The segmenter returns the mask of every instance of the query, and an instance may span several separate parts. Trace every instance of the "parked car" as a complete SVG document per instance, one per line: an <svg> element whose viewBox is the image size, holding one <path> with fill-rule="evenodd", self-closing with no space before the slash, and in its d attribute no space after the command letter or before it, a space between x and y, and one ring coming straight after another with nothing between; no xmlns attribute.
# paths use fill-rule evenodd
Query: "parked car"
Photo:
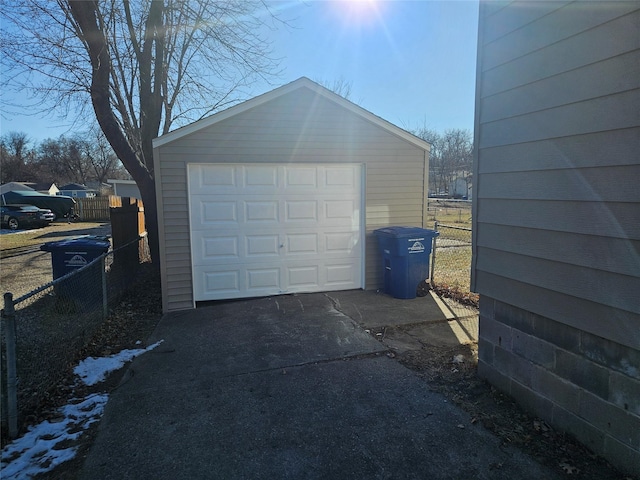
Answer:
<svg viewBox="0 0 640 480"><path fill-rule="evenodd" d="M55 220L56 216L50 209L46 209L40 208L40 218L48 223L45 226L49 224Z"/></svg>
<svg viewBox="0 0 640 480"><path fill-rule="evenodd" d="M2 226L14 230L31 227L42 227L48 225L54 220L55 216L51 210L47 209L41 209L32 205L10 204L0 206L0 222Z"/></svg>
<svg viewBox="0 0 640 480"><path fill-rule="evenodd" d="M73 214L76 207L76 201L71 197L59 195L47 195L32 191L11 191L0 195L2 205L15 204L24 204L33 205L42 209L50 209L54 214L56 219L61 219Z"/></svg>

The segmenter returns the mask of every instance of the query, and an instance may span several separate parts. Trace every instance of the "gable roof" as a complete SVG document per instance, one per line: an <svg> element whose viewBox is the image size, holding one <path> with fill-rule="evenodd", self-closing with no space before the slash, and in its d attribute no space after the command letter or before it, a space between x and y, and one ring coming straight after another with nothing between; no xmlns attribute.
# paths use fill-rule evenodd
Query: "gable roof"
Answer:
<svg viewBox="0 0 640 480"><path fill-rule="evenodd" d="M27 182L15 182L11 181L0 186L0 193L6 193L10 191L31 191L35 190L28 185L27 186Z"/></svg>
<svg viewBox="0 0 640 480"><path fill-rule="evenodd" d="M219 122L273 100L299 89L304 88L311 90L316 94L335 103L357 115L367 121L384 129L394 135L401 138L419 148L429 151L431 146L429 143L400 128L350 101L305 77L301 77L297 80L234 106L154 139L152 147L156 148L211 126Z"/></svg>
<svg viewBox="0 0 640 480"><path fill-rule="evenodd" d="M86 186L80 184L74 183L69 183L59 188L60 191L67 190L65 191L70 191L79 190L77 191L83 190L87 190Z"/></svg>
<svg viewBox="0 0 640 480"><path fill-rule="evenodd" d="M52 188L53 187L58 187L52 182L45 182L43 183L38 183L30 184L34 190L38 191L41 190L48 190Z"/></svg>

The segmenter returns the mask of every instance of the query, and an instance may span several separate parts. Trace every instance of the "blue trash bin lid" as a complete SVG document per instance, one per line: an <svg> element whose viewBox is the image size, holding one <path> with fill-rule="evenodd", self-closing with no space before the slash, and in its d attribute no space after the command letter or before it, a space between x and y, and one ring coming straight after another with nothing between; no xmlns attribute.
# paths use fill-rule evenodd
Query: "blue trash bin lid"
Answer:
<svg viewBox="0 0 640 480"><path fill-rule="evenodd" d="M103 237L93 237L89 236L87 237L83 237L50 242L41 245L40 249L49 252L72 249L95 250L106 252L110 246L110 242Z"/></svg>
<svg viewBox="0 0 640 480"><path fill-rule="evenodd" d="M418 227L396 226L392 226L374 230L375 235L391 237L392 238L409 238L418 236L427 237L425 236L434 237L439 235L438 231Z"/></svg>

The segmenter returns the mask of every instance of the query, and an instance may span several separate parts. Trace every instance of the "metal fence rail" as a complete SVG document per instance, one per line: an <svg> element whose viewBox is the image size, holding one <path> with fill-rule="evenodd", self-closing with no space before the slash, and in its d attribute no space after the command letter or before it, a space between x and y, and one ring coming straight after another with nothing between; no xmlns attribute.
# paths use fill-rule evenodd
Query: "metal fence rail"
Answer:
<svg viewBox="0 0 640 480"><path fill-rule="evenodd" d="M470 292L471 261L472 249L471 236L472 232L471 228L458 226L446 225L435 222L434 229L439 232L439 236L434 239L434 244L432 248L431 271L431 280L433 288L457 317L477 315L477 295Z"/></svg>
<svg viewBox="0 0 640 480"><path fill-rule="evenodd" d="M131 249L136 255L143 236L115 250L105 253L85 266L15 299L11 293L5 293L0 327L1 352L2 424L8 431L10 437L15 437L27 415L37 410L39 405L53 394L89 341L108 316L110 307L115 306L124 293L129 289L139 267L140 262L131 262Z"/></svg>

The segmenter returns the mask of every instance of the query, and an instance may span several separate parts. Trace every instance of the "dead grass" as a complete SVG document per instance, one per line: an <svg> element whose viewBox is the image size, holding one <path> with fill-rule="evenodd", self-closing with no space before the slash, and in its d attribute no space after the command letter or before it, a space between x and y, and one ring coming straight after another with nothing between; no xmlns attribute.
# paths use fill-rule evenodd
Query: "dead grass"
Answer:
<svg viewBox="0 0 640 480"><path fill-rule="evenodd" d="M471 260L471 246L466 247L442 248L437 248L434 264L433 284L442 286L456 290L460 292L470 292Z"/></svg>
<svg viewBox="0 0 640 480"><path fill-rule="evenodd" d="M427 220L433 222L437 221L439 224L454 225L471 229L472 224L471 205L469 204L443 203L437 203L429 202L427 217ZM427 228L433 228L433 223L432 225Z"/></svg>
<svg viewBox="0 0 640 480"><path fill-rule="evenodd" d="M418 350L410 350L396 357L398 361L424 379L428 384L429 388L442 394L450 401L470 414L472 424L480 424L498 436L504 444L518 448L561 475L582 480L633 480L632 477L624 476L603 459L589 451L586 447L568 435L554 429L539 418L532 416L523 410L508 396L497 390L477 375L477 342L450 347L429 346Z"/></svg>
<svg viewBox="0 0 640 480"><path fill-rule="evenodd" d="M58 240L75 235L89 235L93 234L98 235L106 229L110 229L109 222L75 222L69 224L65 222L55 222L48 226L36 229L0 234L0 252L6 253L13 249L39 245L46 242Z"/></svg>

